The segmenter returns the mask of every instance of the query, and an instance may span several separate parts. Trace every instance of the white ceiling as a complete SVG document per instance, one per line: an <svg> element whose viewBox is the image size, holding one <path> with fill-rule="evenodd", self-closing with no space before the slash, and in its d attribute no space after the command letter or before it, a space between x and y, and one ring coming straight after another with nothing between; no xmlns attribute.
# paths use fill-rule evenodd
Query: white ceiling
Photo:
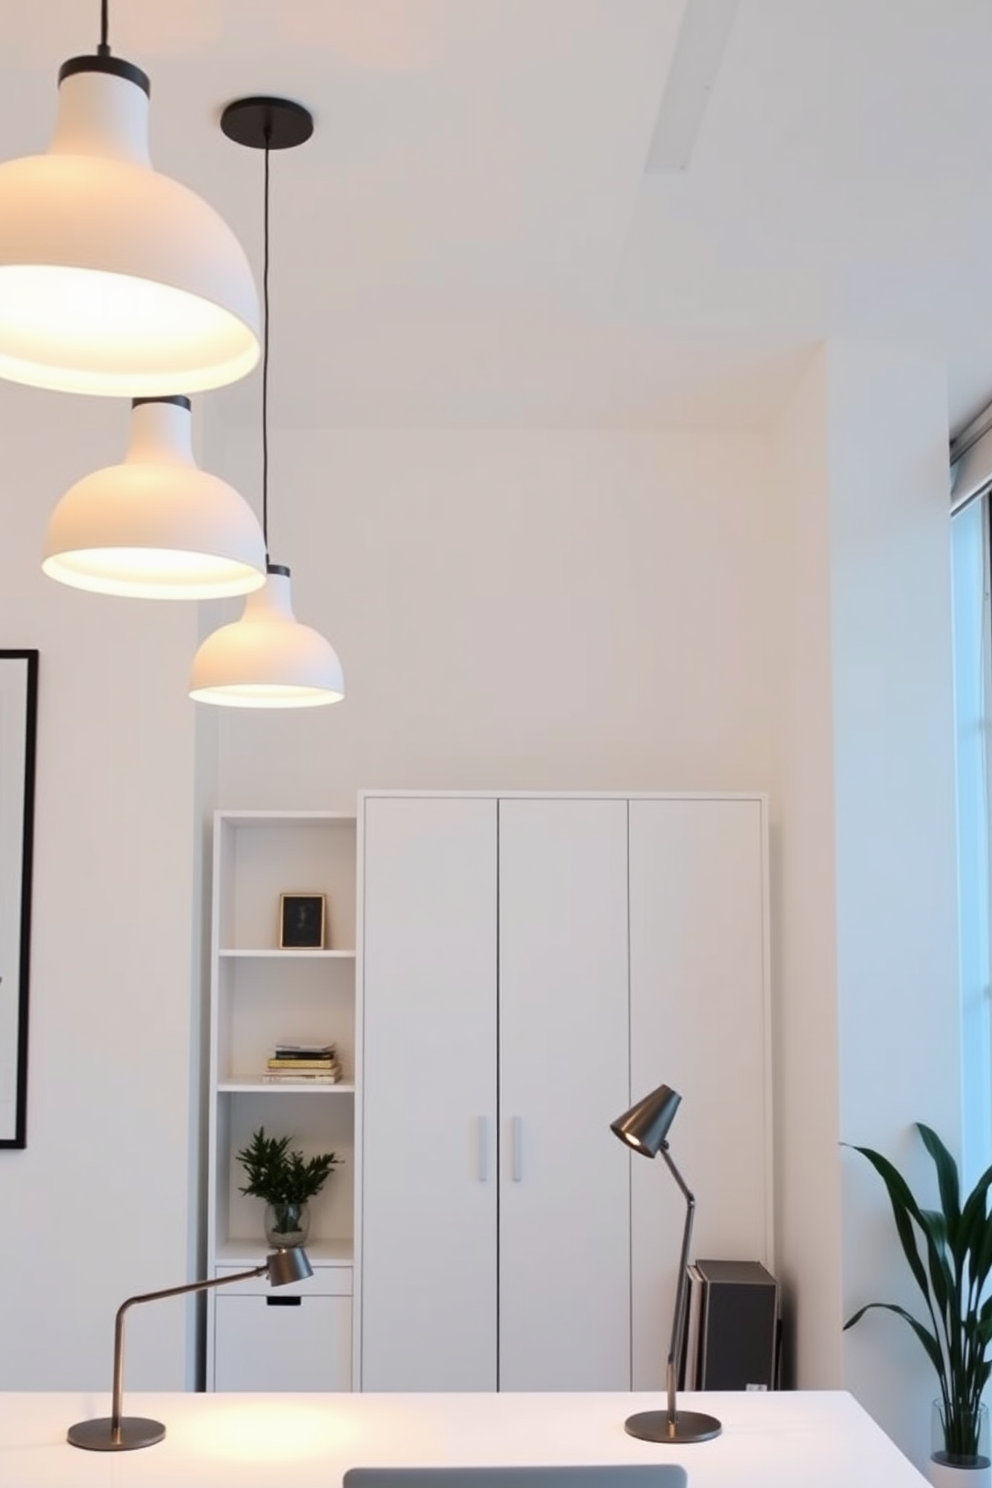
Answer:
<svg viewBox="0 0 992 1488"><path fill-rule="evenodd" d="M644 172L687 0L110 0L112 49L151 73L153 159L217 204L260 265L262 159L224 140L215 122L225 101L255 91L287 94L314 109L318 131L303 149L273 156L271 397L275 421L342 425L759 426L771 419L816 340L829 336L882 338L948 361L952 420L958 425L992 398L992 7L987 0L739 0L687 170L669 175ZM58 62L94 48L99 0L0 6L0 157L43 150L52 124ZM211 396L232 422L257 419L258 377ZM728 0L688 0L697 9L728 10Z"/></svg>

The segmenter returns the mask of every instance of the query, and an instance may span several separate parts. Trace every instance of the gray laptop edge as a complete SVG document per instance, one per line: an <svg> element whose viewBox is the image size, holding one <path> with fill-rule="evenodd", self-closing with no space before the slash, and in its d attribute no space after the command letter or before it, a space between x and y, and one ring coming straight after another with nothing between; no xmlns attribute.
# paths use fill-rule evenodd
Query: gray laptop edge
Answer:
<svg viewBox="0 0 992 1488"><path fill-rule="evenodd" d="M678 1463L643 1464L511 1466L355 1467L348 1469L343 1476L342 1488L685 1488L687 1480L685 1469Z"/></svg>

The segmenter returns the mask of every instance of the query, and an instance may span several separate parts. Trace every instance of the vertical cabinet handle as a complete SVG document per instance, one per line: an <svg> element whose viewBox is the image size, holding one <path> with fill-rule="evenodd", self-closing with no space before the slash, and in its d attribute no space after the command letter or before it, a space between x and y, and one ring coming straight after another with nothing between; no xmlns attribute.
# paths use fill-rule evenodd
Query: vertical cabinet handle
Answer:
<svg viewBox="0 0 992 1488"><path fill-rule="evenodd" d="M514 1115L511 1119L511 1174L513 1183L521 1183L523 1174L522 1129L522 1118Z"/></svg>
<svg viewBox="0 0 992 1488"><path fill-rule="evenodd" d="M486 1116L480 1115L477 1119L477 1137L478 1151L477 1156L478 1178L479 1183L486 1184L489 1179L489 1155L488 1120Z"/></svg>

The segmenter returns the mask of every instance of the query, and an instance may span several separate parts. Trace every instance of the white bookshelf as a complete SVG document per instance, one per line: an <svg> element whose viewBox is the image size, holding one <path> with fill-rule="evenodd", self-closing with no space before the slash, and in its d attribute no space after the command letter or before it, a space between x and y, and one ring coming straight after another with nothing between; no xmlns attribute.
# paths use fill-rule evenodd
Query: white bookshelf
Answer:
<svg viewBox="0 0 992 1488"><path fill-rule="evenodd" d="M207 1244L212 1274L257 1264L266 1254L262 1201L239 1193L245 1174L235 1155L260 1125L272 1136L288 1135L305 1156L331 1150L342 1160L310 1207L311 1225L307 1248L315 1275L286 1297L271 1294L265 1282L217 1290L207 1298L207 1389L272 1390L285 1386L279 1358L289 1348L295 1361L294 1388L351 1389L353 1264L355 1244L356 894L356 818L321 812L219 812L215 813L212 905ZM343 1077L338 1084L297 1081L275 1084L263 1080L267 1059L277 1041L335 1042ZM322 892L326 897L326 943L322 949L279 949L280 894ZM306 1382L297 1378L305 1360Z"/></svg>

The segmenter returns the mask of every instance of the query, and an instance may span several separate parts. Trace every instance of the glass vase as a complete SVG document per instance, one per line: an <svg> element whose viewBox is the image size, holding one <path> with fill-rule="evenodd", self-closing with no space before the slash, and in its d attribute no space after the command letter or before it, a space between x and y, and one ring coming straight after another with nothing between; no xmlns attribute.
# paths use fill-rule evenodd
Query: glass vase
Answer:
<svg viewBox="0 0 992 1488"><path fill-rule="evenodd" d="M283 1201L266 1205L264 1222L266 1242L275 1249L284 1249L305 1244L309 1232L310 1218L309 1205L305 1202Z"/></svg>
<svg viewBox="0 0 992 1488"><path fill-rule="evenodd" d="M985 1404L980 1404L976 1412L960 1411L948 1417L942 1400L938 1399L933 1402L931 1414L931 1457L928 1466L928 1476L934 1488L989 1488L992 1483L992 1458L990 1451L988 1410Z"/></svg>

